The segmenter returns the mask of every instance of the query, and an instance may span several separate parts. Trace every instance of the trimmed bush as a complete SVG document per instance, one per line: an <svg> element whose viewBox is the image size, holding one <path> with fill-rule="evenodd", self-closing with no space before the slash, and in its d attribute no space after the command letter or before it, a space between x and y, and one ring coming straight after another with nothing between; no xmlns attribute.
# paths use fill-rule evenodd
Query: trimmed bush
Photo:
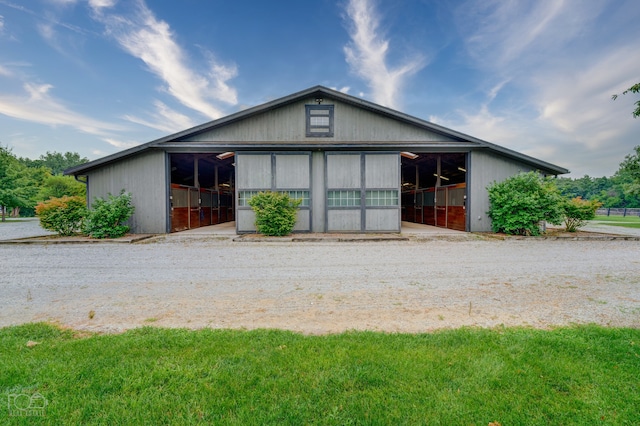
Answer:
<svg viewBox="0 0 640 426"><path fill-rule="evenodd" d="M594 219L596 211L601 205L601 203L594 200L592 201L584 200L580 197L577 197L567 201L564 205L565 217L565 227L567 232L576 232L577 229L585 225L586 221Z"/></svg>
<svg viewBox="0 0 640 426"><path fill-rule="evenodd" d="M91 210L89 210L85 223L85 233L94 238L118 238L123 236L131 229L125 223L131 216L134 212L135 208L131 203L131 195L123 190L117 197L109 193L107 199L95 198Z"/></svg>
<svg viewBox="0 0 640 426"><path fill-rule="evenodd" d="M492 221L492 228L494 232L502 232L512 235L540 235L540 224L545 221L559 226L564 221L564 201L553 181L549 178L545 178L536 172L527 172L513 176L501 182L495 182L487 188L489 193L489 198L491 206L488 214Z"/></svg>
<svg viewBox="0 0 640 426"><path fill-rule="evenodd" d="M52 198L36 205L36 213L39 218L41 226L45 229L55 232L63 236L68 236L77 234L81 232L84 218L87 212L85 198L80 196L66 196L58 198Z"/></svg>
<svg viewBox="0 0 640 426"><path fill-rule="evenodd" d="M263 234L269 236L282 236L290 234L295 225L296 219L296 211L302 200L296 200L291 198L288 193L267 191L258 193L251 198L248 203L252 208L256 215L256 219L255 223L258 231Z"/></svg>

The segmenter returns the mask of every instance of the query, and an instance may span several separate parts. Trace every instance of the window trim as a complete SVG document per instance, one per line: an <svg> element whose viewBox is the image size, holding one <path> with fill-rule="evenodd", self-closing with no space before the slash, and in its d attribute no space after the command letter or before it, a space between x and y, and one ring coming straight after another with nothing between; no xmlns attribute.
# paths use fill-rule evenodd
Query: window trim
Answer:
<svg viewBox="0 0 640 426"><path fill-rule="evenodd" d="M306 137L334 137L334 105L305 105ZM323 117L327 115L313 114L312 111L328 111L328 116L329 120L328 131L312 131L315 129L326 129L328 126L319 126L311 124L311 117Z"/></svg>

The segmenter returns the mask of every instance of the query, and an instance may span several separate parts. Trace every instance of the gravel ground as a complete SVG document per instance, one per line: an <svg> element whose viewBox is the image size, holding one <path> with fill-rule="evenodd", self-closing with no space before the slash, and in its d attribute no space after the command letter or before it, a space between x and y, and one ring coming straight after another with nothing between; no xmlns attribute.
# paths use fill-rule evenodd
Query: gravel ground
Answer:
<svg viewBox="0 0 640 426"><path fill-rule="evenodd" d="M523 325L544 328L575 323L595 323L614 326L640 327L640 241L493 240L384 242L242 243L208 237L174 235L136 244L0 245L0 327L34 321L51 321L75 328L110 333L145 325L197 328L283 328L311 334L339 332L351 329L397 332L420 332L468 325L485 327Z"/></svg>
<svg viewBox="0 0 640 426"><path fill-rule="evenodd" d="M0 222L0 241L14 239L54 234L53 232L47 231L41 228L39 224L39 220L36 218L10 218L9 221L4 223Z"/></svg>

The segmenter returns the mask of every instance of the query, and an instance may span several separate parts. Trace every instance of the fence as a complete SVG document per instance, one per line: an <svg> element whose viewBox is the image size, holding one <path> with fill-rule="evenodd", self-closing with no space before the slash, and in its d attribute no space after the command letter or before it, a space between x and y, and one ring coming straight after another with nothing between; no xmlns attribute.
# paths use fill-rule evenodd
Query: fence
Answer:
<svg viewBox="0 0 640 426"><path fill-rule="evenodd" d="M624 216L622 217L631 216L640 216L640 208L601 208L596 211L596 215L615 216Z"/></svg>

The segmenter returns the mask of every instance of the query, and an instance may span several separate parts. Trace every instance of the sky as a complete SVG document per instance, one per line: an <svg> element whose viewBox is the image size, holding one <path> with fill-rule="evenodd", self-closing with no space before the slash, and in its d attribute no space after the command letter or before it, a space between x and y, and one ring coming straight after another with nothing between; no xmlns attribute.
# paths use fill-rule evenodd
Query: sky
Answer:
<svg viewBox="0 0 640 426"><path fill-rule="evenodd" d="M74 152L93 160L320 84L570 169L570 177L611 176L640 140L640 120L631 115L638 95L628 94L613 101L611 97L640 81L640 2L636 0L407 0L399 1L369 0L0 0L0 145L10 147L15 155L34 159L49 151Z"/></svg>

